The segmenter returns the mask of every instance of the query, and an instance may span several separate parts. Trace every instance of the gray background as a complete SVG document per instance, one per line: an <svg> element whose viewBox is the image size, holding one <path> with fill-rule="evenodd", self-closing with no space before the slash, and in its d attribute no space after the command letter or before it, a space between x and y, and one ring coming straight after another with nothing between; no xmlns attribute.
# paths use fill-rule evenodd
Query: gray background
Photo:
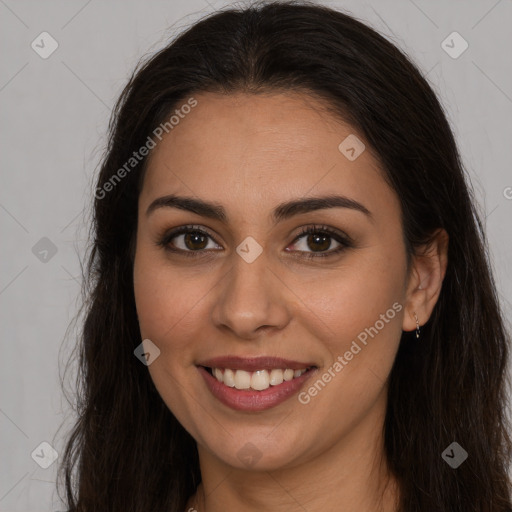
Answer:
<svg viewBox="0 0 512 512"><path fill-rule="evenodd" d="M0 386L0 511L36 511L61 509L54 490L57 462L43 470L31 457L32 451L45 440L61 453L66 426L70 416L59 382L59 359L62 368L74 342L74 331L65 332L79 305L80 273L79 257L87 240L88 205L92 199L93 178L105 144L105 134L110 109L139 58L160 49L168 39L199 18L229 3L210 0L170 1L28 1L0 0L0 46L3 55L0 76L2 188L0 194L0 224L2 245L0 287L2 346ZM427 75L445 106L487 226L488 238L498 286L506 317L511 319L512 277L512 243L509 223L512 212L512 129L512 68L509 56L512 45L512 0L454 1L389 0L372 2L334 1L323 3L347 10L374 27L406 51ZM49 32L60 46L48 59L42 59L30 46L43 30ZM440 43L455 30L470 44L467 50L455 60L447 54ZM459 41L448 39L453 51L461 48ZM57 252L43 253L53 243Z"/></svg>

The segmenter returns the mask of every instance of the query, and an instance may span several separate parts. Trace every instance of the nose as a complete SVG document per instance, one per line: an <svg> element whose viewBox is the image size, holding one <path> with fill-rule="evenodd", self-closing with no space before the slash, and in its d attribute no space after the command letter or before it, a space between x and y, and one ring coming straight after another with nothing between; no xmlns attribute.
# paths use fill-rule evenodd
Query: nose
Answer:
<svg viewBox="0 0 512 512"><path fill-rule="evenodd" d="M216 327L223 330L228 330L241 339L252 340L261 336L263 332L283 329L290 321L290 301L286 300L287 288L269 266L264 251L254 262L248 263L236 254L233 255L233 265L219 284L212 312L212 318Z"/></svg>

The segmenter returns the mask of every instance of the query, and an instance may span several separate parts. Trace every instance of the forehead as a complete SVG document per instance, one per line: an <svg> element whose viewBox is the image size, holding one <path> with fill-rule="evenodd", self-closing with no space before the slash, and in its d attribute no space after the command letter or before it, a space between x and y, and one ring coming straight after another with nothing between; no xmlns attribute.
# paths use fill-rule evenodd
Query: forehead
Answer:
<svg viewBox="0 0 512 512"><path fill-rule="evenodd" d="M327 110L322 102L310 96L294 93L250 94L239 93L228 95L202 93L194 95L197 103L162 140L153 151L148 166L140 199L144 204L159 196L172 193L198 196L226 204L243 202L244 209L252 208L255 214L265 206L295 197L338 192L358 200L373 203L396 201L395 195L385 181L377 160L367 148L357 155L363 147L356 145L364 139L348 124ZM349 159L343 152L347 145L355 147L357 159Z"/></svg>

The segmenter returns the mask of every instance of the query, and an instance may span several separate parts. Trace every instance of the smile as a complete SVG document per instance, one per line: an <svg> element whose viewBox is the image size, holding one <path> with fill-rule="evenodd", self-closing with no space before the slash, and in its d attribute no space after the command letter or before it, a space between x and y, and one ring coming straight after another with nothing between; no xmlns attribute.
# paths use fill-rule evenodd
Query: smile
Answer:
<svg viewBox="0 0 512 512"><path fill-rule="evenodd" d="M233 356L229 356L201 362L197 367L212 395L223 404L238 411L256 412L271 408L278 405L299 392L304 384L318 369L314 364L288 360L280 358L267 357L244 358Z"/></svg>

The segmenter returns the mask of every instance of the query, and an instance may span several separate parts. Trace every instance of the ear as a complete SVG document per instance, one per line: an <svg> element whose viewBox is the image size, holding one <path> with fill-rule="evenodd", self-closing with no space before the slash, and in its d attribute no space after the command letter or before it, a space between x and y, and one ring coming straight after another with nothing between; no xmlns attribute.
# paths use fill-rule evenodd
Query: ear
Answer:
<svg viewBox="0 0 512 512"><path fill-rule="evenodd" d="M447 267L449 235L445 230L440 228L434 232L430 241L417 249L412 259L407 286L404 316L402 330L407 331L412 331L416 329L416 321L414 314L416 313L420 326L427 322L439 297Z"/></svg>

